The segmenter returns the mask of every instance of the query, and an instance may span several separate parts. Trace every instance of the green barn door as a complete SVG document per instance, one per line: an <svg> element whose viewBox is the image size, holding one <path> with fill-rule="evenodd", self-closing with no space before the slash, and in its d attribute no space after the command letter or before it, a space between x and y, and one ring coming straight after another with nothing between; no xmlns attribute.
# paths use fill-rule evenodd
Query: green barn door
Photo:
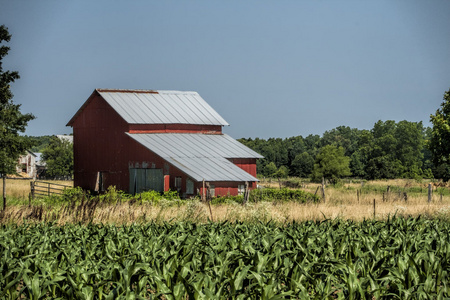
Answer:
<svg viewBox="0 0 450 300"><path fill-rule="evenodd" d="M154 190L159 192L163 192L164 188L164 178L162 169L148 169L134 168L130 168L130 187L129 189L131 194L141 193L141 192L150 190Z"/></svg>
<svg viewBox="0 0 450 300"><path fill-rule="evenodd" d="M145 169L146 171L146 190L154 190L158 192L163 192L164 190L164 181L163 170L161 169Z"/></svg>

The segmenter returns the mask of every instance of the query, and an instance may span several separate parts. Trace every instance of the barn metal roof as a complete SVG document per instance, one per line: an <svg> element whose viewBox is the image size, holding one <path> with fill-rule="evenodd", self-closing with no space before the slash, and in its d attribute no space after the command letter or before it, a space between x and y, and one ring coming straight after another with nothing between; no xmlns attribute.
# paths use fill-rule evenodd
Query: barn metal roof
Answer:
<svg viewBox="0 0 450 300"><path fill-rule="evenodd" d="M232 158L262 158L264 157L225 134L218 135L216 134L193 134L171 133L137 134L126 133L132 138L185 173L197 181L202 181L203 179L207 181L257 181L257 179L228 160Z"/></svg>
<svg viewBox="0 0 450 300"><path fill-rule="evenodd" d="M185 91L144 90L109 90L97 89L97 91L128 124L184 124L207 125L217 125L228 126L229 124L200 96L197 92Z"/></svg>

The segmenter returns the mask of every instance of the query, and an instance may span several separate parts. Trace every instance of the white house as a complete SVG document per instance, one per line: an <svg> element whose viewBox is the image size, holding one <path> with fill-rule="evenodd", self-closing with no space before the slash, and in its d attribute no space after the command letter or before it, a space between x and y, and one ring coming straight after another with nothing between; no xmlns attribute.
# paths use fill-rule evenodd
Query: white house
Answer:
<svg viewBox="0 0 450 300"><path fill-rule="evenodd" d="M18 163L16 167L16 171L21 177L30 178L35 178L36 176L36 158L37 156L33 153L27 150L25 155L21 155L18 160Z"/></svg>

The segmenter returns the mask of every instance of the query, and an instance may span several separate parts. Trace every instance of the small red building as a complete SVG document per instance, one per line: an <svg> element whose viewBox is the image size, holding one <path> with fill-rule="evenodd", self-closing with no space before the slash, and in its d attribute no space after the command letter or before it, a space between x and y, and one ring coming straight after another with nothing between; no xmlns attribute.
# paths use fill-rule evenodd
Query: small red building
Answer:
<svg viewBox="0 0 450 300"><path fill-rule="evenodd" d="M222 127L229 124L195 92L140 90L118 90L96 89L72 118L66 126L73 126L74 146L74 185L89 190L103 191L109 186L114 185L119 189L133 194L148 190L164 191L177 189L184 198L202 193L205 181L212 196L227 195L238 195L244 191L245 183L251 189L256 187L256 160L263 157L222 132Z"/></svg>

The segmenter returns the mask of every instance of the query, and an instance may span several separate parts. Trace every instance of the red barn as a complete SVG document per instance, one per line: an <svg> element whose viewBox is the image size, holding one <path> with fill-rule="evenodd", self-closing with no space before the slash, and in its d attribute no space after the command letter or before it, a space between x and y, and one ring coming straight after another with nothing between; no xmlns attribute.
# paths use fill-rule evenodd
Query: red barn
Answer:
<svg viewBox="0 0 450 300"><path fill-rule="evenodd" d="M222 132L222 127L229 124L195 92L142 90L120 90L96 89L72 118L66 126L73 126L74 144L74 184L84 189L101 191L112 185L132 194L148 190L164 191L177 189L184 198L203 193L203 185L206 181L212 196L227 195L237 195L243 192L246 182L251 190L256 187L256 160L263 157Z"/></svg>

